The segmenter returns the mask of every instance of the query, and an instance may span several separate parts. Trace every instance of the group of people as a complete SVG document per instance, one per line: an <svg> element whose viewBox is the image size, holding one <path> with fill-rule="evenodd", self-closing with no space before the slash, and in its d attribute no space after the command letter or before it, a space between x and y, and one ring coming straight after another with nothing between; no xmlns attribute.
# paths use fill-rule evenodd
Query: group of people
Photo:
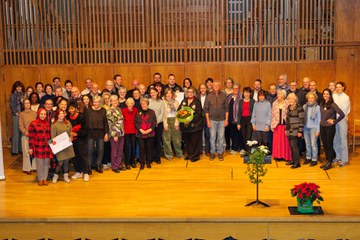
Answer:
<svg viewBox="0 0 360 240"><path fill-rule="evenodd" d="M122 85L122 75L116 74L112 80L106 80L105 87L101 92L98 85L89 78L85 80L86 88L81 91L68 79L62 87L60 78L55 77L52 84L36 83L34 88L29 85L26 89L20 81L14 82L10 98L10 105L13 117L12 154L23 153L23 172L29 174L36 169L39 186L48 185L47 179L57 182L61 172L65 182L78 178L88 181L93 169L101 174L104 169L111 168L116 173L134 168L140 163L140 169L150 168L153 162L160 164L162 158L171 160L174 156L195 162L199 160L203 150L211 161L217 157L220 161L224 160L224 151L229 150L231 154L245 155L252 150L245 143L250 140L257 140L259 144L268 146L274 159L286 161L293 168L300 168L300 154L307 152L304 164L317 165L321 137L327 162L320 167L325 170L330 169L334 160L342 167L348 164L347 140L347 125L346 118L350 111L350 99L345 93L345 82L332 83L320 93L317 89L316 82L306 77L303 81L303 86L298 89L296 80L288 83L286 74L279 75L278 84L270 84L269 89L264 90L260 79L255 80L252 87L243 87L228 77L222 90L220 82L209 78L195 89L190 78L184 78L182 87L177 82L174 74L168 75L167 84L162 83L162 75L156 72L153 76L153 83L146 87L137 80L132 81L132 88L128 89ZM57 144L54 138L66 132L72 145L54 155L50 146ZM177 114L182 107L192 108L193 118L187 122L179 121ZM73 160L75 174L69 177L69 160Z"/></svg>

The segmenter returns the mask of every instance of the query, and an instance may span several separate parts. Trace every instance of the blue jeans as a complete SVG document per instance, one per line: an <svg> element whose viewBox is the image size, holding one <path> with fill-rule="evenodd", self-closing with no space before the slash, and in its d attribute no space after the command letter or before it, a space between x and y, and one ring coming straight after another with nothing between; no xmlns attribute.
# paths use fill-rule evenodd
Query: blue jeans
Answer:
<svg viewBox="0 0 360 240"><path fill-rule="evenodd" d="M216 142L216 135L217 137L217 151L220 155L221 154L223 153L224 143L224 134L225 132L224 121L216 121L210 120L211 124L210 133L211 154L214 154L216 149L216 145L215 140Z"/></svg>
<svg viewBox="0 0 360 240"><path fill-rule="evenodd" d="M19 127L19 116L13 115L12 118L12 125L13 123L12 130L12 139L11 137L12 144L12 148L11 152L14 154L19 154L17 153L22 152L21 137L21 133Z"/></svg>
<svg viewBox="0 0 360 240"><path fill-rule="evenodd" d="M317 141L318 137L316 135L316 128L308 128L304 127L304 131L303 131L306 147L306 159L310 159L313 161L317 161L318 155L318 148Z"/></svg>
<svg viewBox="0 0 360 240"><path fill-rule="evenodd" d="M88 163L89 169L92 165L94 152L94 145L96 142L97 155L95 165L96 163L95 167L99 167L100 168L102 161L104 153L104 139L102 138L98 138L94 139L88 139L87 145L87 149Z"/></svg>
<svg viewBox="0 0 360 240"><path fill-rule="evenodd" d="M344 119L342 120L336 124L336 131L334 139L334 148L336 155L336 159L340 159L344 162L348 162L348 149L347 138L348 126L346 120L347 119Z"/></svg>
<svg viewBox="0 0 360 240"><path fill-rule="evenodd" d="M210 153L211 148L210 141L210 129L207 127L206 122L207 121L204 121L203 132L203 134L201 134L201 146L204 146L202 145L203 143L203 137L205 141L205 151L206 153Z"/></svg>

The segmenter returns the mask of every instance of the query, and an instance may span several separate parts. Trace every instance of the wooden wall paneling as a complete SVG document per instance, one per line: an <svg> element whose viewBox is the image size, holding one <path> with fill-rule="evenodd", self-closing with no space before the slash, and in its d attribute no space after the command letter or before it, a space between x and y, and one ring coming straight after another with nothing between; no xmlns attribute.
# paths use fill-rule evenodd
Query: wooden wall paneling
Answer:
<svg viewBox="0 0 360 240"><path fill-rule="evenodd" d="M113 69L114 74L121 74L122 76L122 85L126 86L128 90L132 88L132 82L135 78L136 79L141 83L147 86L148 85L153 82L152 77L153 73L150 73L150 67L146 64L140 65L130 64L126 64L118 66L114 66L114 71Z"/></svg>
<svg viewBox="0 0 360 240"><path fill-rule="evenodd" d="M235 82L239 82L241 85L241 92L243 88L243 87L250 86L252 89L253 87L254 80L260 78L260 63L244 63L240 64L236 63L225 63L224 66L224 79L222 80L228 79L226 78L231 77ZM267 83L263 82L263 86L266 90L268 86ZM224 85L224 80L223 82Z"/></svg>
<svg viewBox="0 0 360 240"><path fill-rule="evenodd" d="M354 41L359 42L360 42L360 13L359 15L360 11L360 1L356 1L355 13L354 32L355 36L354 37Z"/></svg>
<svg viewBox="0 0 360 240"><path fill-rule="evenodd" d="M350 96L351 104L352 108L350 114L351 117L356 118L360 117L360 112L359 114L360 107L356 110L358 108L355 99L357 99L356 89L358 89L357 73L360 66L355 64L360 64L358 58L360 58L360 52L357 56L356 53L357 49L353 48L335 48L336 59L335 66L336 77L336 81L344 81L348 86L346 92Z"/></svg>
<svg viewBox="0 0 360 240"><path fill-rule="evenodd" d="M355 30L355 26L358 26L360 23L356 23L355 20L359 18L354 17L360 12L356 12L359 1L357 0L337 0L335 5L336 19L336 28L335 41L338 42L350 42L355 41L355 32L359 32L360 30L356 29Z"/></svg>
<svg viewBox="0 0 360 240"><path fill-rule="evenodd" d="M298 76L298 87L302 86L302 79L305 77L310 77L310 79L315 80L317 83L318 90L321 92L324 88L328 87L328 83L331 81L335 81L336 78L335 73L335 62L333 61L329 61L327 62L302 62L298 63L298 70L297 68Z"/></svg>
<svg viewBox="0 0 360 240"><path fill-rule="evenodd" d="M284 73L288 75L288 82L291 80L296 79L297 74L296 73L296 64L292 63L276 62L262 62L261 65L260 80L261 78L263 82L268 83L273 83L278 84L278 79L279 75L284 74Z"/></svg>
<svg viewBox="0 0 360 240"><path fill-rule="evenodd" d="M52 79L55 77L60 77L61 81L61 84L64 85L66 80L68 79L72 81L74 85L75 86L79 85L78 84L75 72L75 67L73 66L68 66L64 65L66 66L41 66L40 69L40 78L39 80L45 84L48 83L52 84Z"/></svg>
<svg viewBox="0 0 360 240"><path fill-rule="evenodd" d="M185 66L184 77L189 77L192 81L193 85L197 87L200 83L204 83L206 79L210 77L221 82L223 86L224 79L225 81L222 71L222 64L220 63L186 63ZM181 85L182 87L182 82L183 78L181 80Z"/></svg>
<svg viewBox="0 0 360 240"><path fill-rule="evenodd" d="M78 66L76 69L76 77L78 81L78 85L81 92L85 87L85 80L86 78L90 78L95 82L99 84L99 89L103 90L102 89L106 86L105 85L106 80L113 79L113 67L111 66Z"/></svg>
<svg viewBox="0 0 360 240"><path fill-rule="evenodd" d="M0 113L1 121L1 126L0 126L2 130L1 132L2 142L5 143L9 141L8 129L8 121L7 119L10 114L10 107L6 103L10 101L8 100L6 100L6 88L2 87L0 89L0 100L3 104L6 104L5 108L2 108L1 115ZM0 67L0 82L4 87L6 84L4 77L3 67Z"/></svg>
<svg viewBox="0 0 360 240"><path fill-rule="evenodd" d="M360 119L360 94L355 94L358 93L360 82L360 75L359 71L360 67L360 47L356 49L354 59L355 57L355 62L354 66L355 72L355 76L351 79L346 79L346 81L350 87L350 89L348 86L347 90L351 93L350 99L352 104L351 106L352 108L351 110L353 118Z"/></svg>

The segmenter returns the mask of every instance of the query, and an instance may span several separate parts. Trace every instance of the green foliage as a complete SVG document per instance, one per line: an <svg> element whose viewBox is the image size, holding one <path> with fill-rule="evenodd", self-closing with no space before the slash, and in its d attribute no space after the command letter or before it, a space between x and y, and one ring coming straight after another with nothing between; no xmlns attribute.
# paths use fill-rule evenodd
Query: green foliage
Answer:
<svg viewBox="0 0 360 240"><path fill-rule="evenodd" d="M267 172L267 168L265 166L265 162L264 160L267 155L268 151L267 147L263 146L261 146L256 148L253 152L249 154L249 160L247 163L247 168L245 172L249 177L250 182L251 182L255 184L262 183L261 177L265 176Z"/></svg>

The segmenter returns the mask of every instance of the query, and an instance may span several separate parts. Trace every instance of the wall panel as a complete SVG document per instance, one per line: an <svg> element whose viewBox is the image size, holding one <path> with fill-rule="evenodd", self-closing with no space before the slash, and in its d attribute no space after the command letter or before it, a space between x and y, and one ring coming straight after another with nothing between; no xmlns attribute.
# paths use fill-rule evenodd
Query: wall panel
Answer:
<svg viewBox="0 0 360 240"><path fill-rule="evenodd" d="M71 80L75 86L78 86L78 82L76 80L75 67L73 66L42 66L40 69L40 78L43 83L51 83L52 85L52 79L55 77L60 77L61 81L61 84L65 85L64 84L67 79Z"/></svg>
<svg viewBox="0 0 360 240"><path fill-rule="evenodd" d="M253 81L256 79L262 79L260 75L260 63L246 63L242 64L232 63L227 63L229 64L224 64L224 79L228 78L229 77L233 78L235 82L239 82L241 84L241 88L248 86L252 87L253 85ZM263 87L266 88L268 87L268 82L263 82Z"/></svg>
<svg viewBox="0 0 360 240"><path fill-rule="evenodd" d="M303 62L298 64L298 85L302 86L302 79L305 77L309 77L317 82L318 89L321 90L327 87L329 82L331 81L335 81L336 77L335 76L335 66L334 62L330 61L331 62L311 62L307 63ZM345 81L348 82L348 80Z"/></svg>
<svg viewBox="0 0 360 240"><path fill-rule="evenodd" d="M152 78L149 76L152 76L152 73L150 73L150 67L146 65L121 65L119 66L114 66L113 73L113 75L117 74L121 74L123 79L123 83L122 84L128 88L132 88L132 82L135 78L136 79L141 83L145 84L146 85L150 84L152 82Z"/></svg>
<svg viewBox="0 0 360 240"><path fill-rule="evenodd" d="M86 78L90 78L95 82L99 84L99 89L103 89L105 86L105 81L109 79L113 79L113 67L111 66L80 66L76 68L76 77L78 81L80 91L85 88L85 80Z"/></svg>
<svg viewBox="0 0 360 240"><path fill-rule="evenodd" d="M205 82L206 79L210 77L216 80L223 82L224 78L222 69L223 65L219 63L204 63L192 64L188 63L190 64L185 64L185 76L191 78L194 86L196 87L201 83Z"/></svg>
<svg viewBox="0 0 360 240"><path fill-rule="evenodd" d="M278 83L278 79L279 75L286 73L288 76L288 81L295 80L297 79L297 75L296 71L297 67L295 63L287 63L279 62L269 63L265 62L261 64L261 78L264 82L271 83Z"/></svg>

